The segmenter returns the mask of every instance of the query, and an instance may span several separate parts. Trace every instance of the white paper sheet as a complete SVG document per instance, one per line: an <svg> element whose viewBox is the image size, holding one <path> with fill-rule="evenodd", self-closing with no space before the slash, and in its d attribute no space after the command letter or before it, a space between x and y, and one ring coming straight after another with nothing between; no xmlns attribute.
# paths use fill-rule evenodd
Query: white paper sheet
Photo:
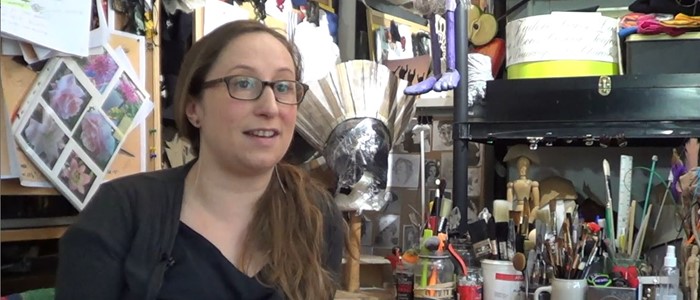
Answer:
<svg viewBox="0 0 700 300"><path fill-rule="evenodd" d="M87 56L89 47L89 32L91 17L91 5L85 5L84 1L64 0L0 0L0 31L4 37L8 37L29 42L53 49L59 52L80 56Z"/></svg>
<svg viewBox="0 0 700 300"><path fill-rule="evenodd" d="M227 23L238 20L245 20L249 19L249 12L236 4L230 4L217 0L207 0L204 10L204 14L203 35L206 35L217 28Z"/></svg>

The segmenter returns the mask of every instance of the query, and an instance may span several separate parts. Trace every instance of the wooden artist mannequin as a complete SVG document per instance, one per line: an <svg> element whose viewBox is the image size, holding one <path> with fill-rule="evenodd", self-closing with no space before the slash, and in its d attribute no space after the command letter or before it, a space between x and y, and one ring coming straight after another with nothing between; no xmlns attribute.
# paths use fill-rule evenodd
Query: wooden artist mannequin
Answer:
<svg viewBox="0 0 700 300"><path fill-rule="evenodd" d="M512 203L516 200L516 211L521 211L525 208L529 215L528 222L533 222L540 204L540 197L539 182L529 179L527 174L532 163L539 163L539 160L535 153L525 145L517 145L510 148L504 159L506 163L511 162L515 160L518 171L518 179L507 183L507 189L506 200Z"/></svg>
<svg viewBox="0 0 700 300"><path fill-rule="evenodd" d="M699 248L697 245L693 245L691 249L691 253L689 257L686 262L685 267L684 275L685 279L685 285L689 291L689 300L698 300L698 287L699 281L700 257L698 257Z"/></svg>

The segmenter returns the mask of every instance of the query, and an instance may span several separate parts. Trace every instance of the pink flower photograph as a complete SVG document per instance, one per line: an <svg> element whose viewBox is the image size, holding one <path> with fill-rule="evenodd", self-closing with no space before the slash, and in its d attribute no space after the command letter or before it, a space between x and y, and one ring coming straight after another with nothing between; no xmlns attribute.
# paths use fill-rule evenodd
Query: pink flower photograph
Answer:
<svg viewBox="0 0 700 300"><path fill-rule="evenodd" d="M125 133L129 128L141 106L145 97L132 81L124 74L122 74L114 88L109 94L102 107L103 110L120 130Z"/></svg>
<svg viewBox="0 0 700 300"><path fill-rule="evenodd" d="M41 104L38 104L27 124L23 130L22 135L24 139L34 152L46 165L50 169L52 169L65 146L68 141L68 137L58 125L56 121L50 114L46 112Z"/></svg>
<svg viewBox="0 0 700 300"><path fill-rule="evenodd" d="M116 147L119 143L115 136L115 131L106 118L98 111L91 108L85 115L74 132L73 137L77 142L100 168L104 170L116 150Z"/></svg>
<svg viewBox="0 0 700 300"><path fill-rule="evenodd" d="M105 51L104 53L100 54L91 55L86 58L80 58L75 60L84 72L90 79L92 83L100 93L103 93L114 77L118 69L118 65L115 60L111 57L109 53Z"/></svg>
<svg viewBox="0 0 700 300"><path fill-rule="evenodd" d="M66 66L62 64L54 75L49 84L42 95L44 99L63 122L71 130L89 102L90 96L76 77Z"/></svg>
<svg viewBox="0 0 700 300"><path fill-rule="evenodd" d="M75 152L71 152L70 156L69 156L59 174L59 178L78 199L83 202L88 192L92 186L96 177L95 174Z"/></svg>

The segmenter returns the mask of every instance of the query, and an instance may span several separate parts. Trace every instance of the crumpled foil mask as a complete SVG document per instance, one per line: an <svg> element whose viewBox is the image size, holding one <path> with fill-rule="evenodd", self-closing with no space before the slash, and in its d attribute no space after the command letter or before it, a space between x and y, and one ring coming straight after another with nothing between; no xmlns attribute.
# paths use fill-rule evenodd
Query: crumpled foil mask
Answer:
<svg viewBox="0 0 700 300"><path fill-rule="evenodd" d="M385 190L387 184L388 162L388 156L391 149L391 135L386 126L380 121L374 118L356 118L343 121L333 130L323 151L323 155L330 168L335 171L338 178L338 204L342 210L379 210L388 202ZM350 190L350 194L343 194L342 190Z"/></svg>

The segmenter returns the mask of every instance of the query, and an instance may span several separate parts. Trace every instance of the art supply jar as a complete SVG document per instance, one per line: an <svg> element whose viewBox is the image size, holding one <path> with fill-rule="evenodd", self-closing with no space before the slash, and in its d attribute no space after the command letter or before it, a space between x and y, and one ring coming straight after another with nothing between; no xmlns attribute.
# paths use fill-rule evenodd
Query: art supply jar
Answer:
<svg viewBox="0 0 700 300"><path fill-rule="evenodd" d="M450 256L445 253L439 252L428 255L420 255L414 269L414 300L432 300L447 299L452 300L454 296L456 287L455 280L455 270Z"/></svg>

